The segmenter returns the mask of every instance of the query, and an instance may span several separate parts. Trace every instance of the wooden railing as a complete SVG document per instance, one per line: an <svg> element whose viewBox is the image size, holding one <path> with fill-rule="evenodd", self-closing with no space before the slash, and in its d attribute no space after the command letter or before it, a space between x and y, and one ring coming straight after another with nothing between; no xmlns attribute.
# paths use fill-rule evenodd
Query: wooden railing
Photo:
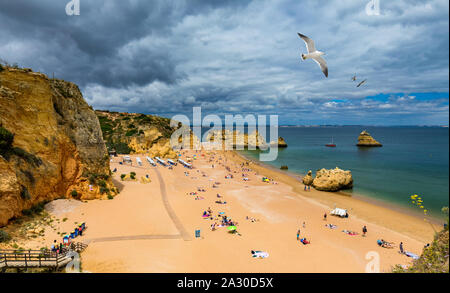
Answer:
<svg viewBox="0 0 450 293"><path fill-rule="evenodd" d="M68 255L70 251L74 251L79 252L83 251L88 245L81 243L71 243L69 247L64 249L59 253L48 250L0 250L0 268L7 267L5 268L36 267L52 267L57 268L65 264L70 261Z"/></svg>

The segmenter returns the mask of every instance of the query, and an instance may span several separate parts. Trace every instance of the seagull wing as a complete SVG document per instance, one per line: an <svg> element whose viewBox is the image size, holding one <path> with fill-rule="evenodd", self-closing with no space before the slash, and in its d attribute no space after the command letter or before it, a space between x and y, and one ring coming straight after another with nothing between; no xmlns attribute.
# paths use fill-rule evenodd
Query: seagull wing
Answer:
<svg viewBox="0 0 450 293"><path fill-rule="evenodd" d="M299 37L303 39L306 44L306 46L309 54L310 53L316 51L314 43L314 41L306 36L299 33L298 32Z"/></svg>
<svg viewBox="0 0 450 293"><path fill-rule="evenodd" d="M367 79L366 79L362 81L356 86L359 87L366 82Z"/></svg>
<svg viewBox="0 0 450 293"><path fill-rule="evenodd" d="M316 57L313 58L313 59L320 67L325 76L328 77L328 68L325 60L320 56Z"/></svg>

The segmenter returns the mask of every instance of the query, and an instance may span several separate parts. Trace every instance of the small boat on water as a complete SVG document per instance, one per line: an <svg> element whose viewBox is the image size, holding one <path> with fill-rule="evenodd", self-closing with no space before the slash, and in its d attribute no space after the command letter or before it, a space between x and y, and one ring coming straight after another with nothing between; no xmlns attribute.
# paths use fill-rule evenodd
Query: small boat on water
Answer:
<svg viewBox="0 0 450 293"><path fill-rule="evenodd" d="M326 144L325 146L328 147L336 147L336 143L335 145L333 141L333 136L332 139L331 143Z"/></svg>

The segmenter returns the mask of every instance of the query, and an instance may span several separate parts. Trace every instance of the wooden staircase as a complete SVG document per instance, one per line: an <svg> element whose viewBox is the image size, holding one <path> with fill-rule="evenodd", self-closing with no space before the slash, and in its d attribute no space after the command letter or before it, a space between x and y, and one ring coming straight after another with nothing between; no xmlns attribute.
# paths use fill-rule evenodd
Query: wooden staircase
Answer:
<svg viewBox="0 0 450 293"><path fill-rule="evenodd" d="M85 243L77 243L71 243L70 246L59 253L53 252L49 250L0 250L0 269L9 268L53 268L58 269L68 264L72 259L70 252L74 251L79 253L88 247Z"/></svg>

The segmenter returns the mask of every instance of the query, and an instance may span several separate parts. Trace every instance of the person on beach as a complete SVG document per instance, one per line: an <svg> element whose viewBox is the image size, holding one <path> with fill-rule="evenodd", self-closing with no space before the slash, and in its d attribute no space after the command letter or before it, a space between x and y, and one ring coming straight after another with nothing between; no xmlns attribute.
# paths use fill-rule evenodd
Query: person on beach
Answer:
<svg viewBox="0 0 450 293"><path fill-rule="evenodd" d="M53 252L56 252L57 250L57 242L55 239L51 247L51 251Z"/></svg>
<svg viewBox="0 0 450 293"><path fill-rule="evenodd" d="M78 228L79 234L81 236L82 236L82 232L83 230L81 226Z"/></svg>
<svg viewBox="0 0 450 293"><path fill-rule="evenodd" d="M306 228L306 225L305 220L302 225L303 228Z"/></svg>
<svg viewBox="0 0 450 293"><path fill-rule="evenodd" d="M404 254L404 251L403 244L404 243L400 242L399 247L400 253L403 254Z"/></svg>
<svg viewBox="0 0 450 293"><path fill-rule="evenodd" d="M297 233L296 237L297 235L297 242L299 240L300 234L300 229L298 229Z"/></svg>
<svg viewBox="0 0 450 293"><path fill-rule="evenodd" d="M308 186L304 185L304 191L308 190L307 189L307 187Z"/></svg>
<svg viewBox="0 0 450 293"><path fill-rule="evenodd" d="M362 229L363 235L361 236L365 237L367 232L367 229L365 225Z"/></svg>
<svg viewBox="0 0 450 293"><path fill-rule="evenodd" d="M327 219L327 214L325 212L323 218L325 222Z"/></svg>

